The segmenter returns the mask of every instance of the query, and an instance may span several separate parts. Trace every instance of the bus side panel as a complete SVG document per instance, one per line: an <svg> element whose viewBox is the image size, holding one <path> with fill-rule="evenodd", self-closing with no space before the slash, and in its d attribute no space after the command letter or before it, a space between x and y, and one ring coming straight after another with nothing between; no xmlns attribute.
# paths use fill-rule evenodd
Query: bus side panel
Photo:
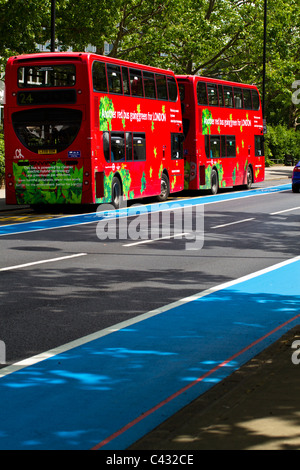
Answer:
<svg viewBox="0 0 300 470"><path fill-rule="evenodd" d="M171 159L171 134L180 132L177 122L172 123L171 114L176 116L176 121L181 121L181 117L179 99L177 103L141 98L124 97L120 95L98 94L94 95L93 103L94 107L93 114L95 118L94 124L95 132L95 148L97 157L94 161L94 174L103 171L103 196L99 198L100 192L96 186L95 203L110 203L112 199L111 191L113 178L117 177L121 181L123 194L125 200L157 195L160 195L162 174L165 169L169 177L170 192L181 191L183 187L184 172L182 159ZM104 150L104 139L109 139L109 149L105 159ZM112 144L114 140L118 155L114 154ZM132 151L129 159L129 147Z"/></svg>

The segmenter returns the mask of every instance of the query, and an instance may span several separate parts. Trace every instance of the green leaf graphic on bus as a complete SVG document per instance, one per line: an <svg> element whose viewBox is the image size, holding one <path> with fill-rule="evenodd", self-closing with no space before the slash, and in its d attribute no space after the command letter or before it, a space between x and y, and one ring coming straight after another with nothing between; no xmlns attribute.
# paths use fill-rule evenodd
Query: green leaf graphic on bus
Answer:
<svg viewBox="0 0 300 470"><path fill-rule="evenodd" d="M203 135L211 134L211 128L210 130L213 121L212 117L212 113L207 109L203 109L202 114L202 129Z"/></svg>
<svg viewBox="0 0 300 470"><path fill-rule="evenodd" d="M146 189L146 176L144 171L142 176L141 183L141 194L143 194L143 193Z"/></svg>
<svg viewBox="0 0 300 470"><path fill-rule="evenodd" d="M123 194L126 200L127 199L134 199L134 194L132 190L130 193L131 180L131 176L129 170L127 170L123 168L122 167L119 171L120 176L122 181ZM115 173L111 172L107 175L105 175L104 182L104 196L103 198L99 198L97 199L97 203L110 203L112 199L112 181L114 174Z"/></svg>
<svg viewBox="0 0 300 470"><path fill-rule="evenodd" d="M19 204L58 204L67 203L80 204L82 197L83 168L78 169L77 167L67 166L60 161L49 164L45 163L38 165L27 165L23 166L13 163L13 170L15 182L16 197Z"/></svg>
<svg viewBox="0 0 300 470"><path fill-rule="evenodd" d="M114 106L112 100L111 100L106 96L100 99L99 111L100 131L105 131L112 130L112 120L114 116Z"/></svg>

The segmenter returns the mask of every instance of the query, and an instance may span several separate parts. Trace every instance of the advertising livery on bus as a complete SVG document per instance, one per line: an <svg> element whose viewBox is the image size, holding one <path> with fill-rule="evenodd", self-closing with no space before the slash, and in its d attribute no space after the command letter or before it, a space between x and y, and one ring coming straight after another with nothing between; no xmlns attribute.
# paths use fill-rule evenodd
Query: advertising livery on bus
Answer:
<svg viewBox="0 0 300 470"><path fill-rule="evenodd" d="M177 83L172 72L87 53L48 53L12 57L8 61L6 70L5 141L6 169L6 195L8 204L28 204L35 205L68 203L73 204L112 203L119 208L120 201L156 195L160 201L165 200L171 192L181 191L184 186L184 164L182 148L183 135L181 109Z"/></svg>
<svg viewBox="0 0 300 470"><path fill-rule="evenodd" d="M195 76L176 76L179 86L182 106L184 133L185 189L208 189L215 195L219 188L242 186L249 189L253 182L260 182L264 180L264 168L263 121L259 94L257 88L253 86Z"/></svg>

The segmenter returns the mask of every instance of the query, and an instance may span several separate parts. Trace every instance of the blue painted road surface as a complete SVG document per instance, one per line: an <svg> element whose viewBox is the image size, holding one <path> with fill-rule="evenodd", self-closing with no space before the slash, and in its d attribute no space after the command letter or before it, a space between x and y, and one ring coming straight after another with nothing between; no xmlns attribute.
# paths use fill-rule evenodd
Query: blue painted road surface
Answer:
<svg viewBox="0 0 300 470"><path fill-rule="evenodd" d="M123 450L177 411L230 374L273 342L298 323L300 316L300 301L299 290L295 288L300 271L300 256L270 268L199 294L133 320L122 328L118 327L96 337L88 338L76 347L70 347L50 357L0 377L0 449L86 449Z"/></svg>
<svg viewBox="0 0 300 470"><path fill-rule="evenodd" d="M83 225L92 223L96 223L103 218L103 207L109 205L100 205L98 212L42 220L6 225L0 227L0 236L13 234L64 228L79 225ZM259 196L279 192L291 190L291 184L285 184L283 185L246 191L222 193L212 196L204 196L187 199L179 199L175 201L168 200L167 203L143 205L139 206L141 213L148 213L162 211L165 207L172 208L172 206L179 206L183 208L191 206L203 205L223 201L247 197ZM111 217L127 217L132 215L136 215L138 206L134 206L112 211Z"/></svg>

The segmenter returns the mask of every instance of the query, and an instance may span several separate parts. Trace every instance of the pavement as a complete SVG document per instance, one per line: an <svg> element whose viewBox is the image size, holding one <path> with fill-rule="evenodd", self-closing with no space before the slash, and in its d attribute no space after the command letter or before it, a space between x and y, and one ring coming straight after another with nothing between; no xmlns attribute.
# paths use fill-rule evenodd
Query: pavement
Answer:
<svg viewBox="0 0 300 470"><path fill-rule="evenodd" d="M134 444L128 450L136 451L145 450L171 450L181 454L186 451L209 450L300 450L300 324L285 334L278 340L228 377L213 387ZM265 181L270 181L291 178L293 168L276 165L266 169ZM15 207L5 205L5 192L2 188L0 192L0 210L10 209ZM292 347L293 341L299 341L299 354ZM292 362L292 356L297 359Z"/></svg>

